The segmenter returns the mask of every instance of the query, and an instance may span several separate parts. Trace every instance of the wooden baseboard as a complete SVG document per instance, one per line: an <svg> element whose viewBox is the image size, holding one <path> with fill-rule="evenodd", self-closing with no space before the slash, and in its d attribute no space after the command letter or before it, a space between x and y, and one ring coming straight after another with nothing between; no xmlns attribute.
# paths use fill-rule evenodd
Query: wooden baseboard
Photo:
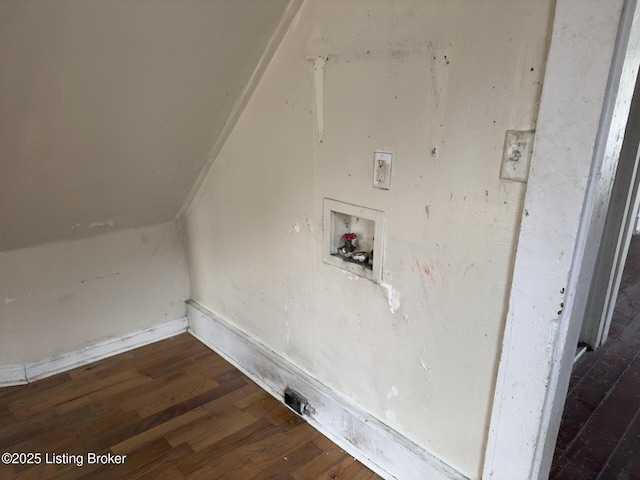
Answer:
<svg viewBox="0 0 640 480"><path fill-rule="evenodd" d="M67 352L51 356L32 363L0 367L0 387L27 383L59 373L121 353L142 346L186 332L188 323L187 317L156 324L119 337L112 338L92 344Z"/></svg>
<svg viewBox="0 0 640 480"><path fill-rule="evenodd" d="M304 418L318 430L375 472L387 479L456 480L467 480L467 477L366 412L329 387L323 384L301 369L193 301L189 301L187 310L190 333L226 359L272 395L282 401L285 388L289 386L306 397L314 411Z"/></svg>

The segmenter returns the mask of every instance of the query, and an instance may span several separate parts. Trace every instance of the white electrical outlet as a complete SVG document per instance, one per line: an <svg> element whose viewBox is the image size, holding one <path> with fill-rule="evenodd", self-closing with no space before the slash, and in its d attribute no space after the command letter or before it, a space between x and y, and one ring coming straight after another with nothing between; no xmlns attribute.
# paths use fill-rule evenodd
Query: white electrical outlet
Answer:
<svg viewBox="0 0 640 480"><path fill-rule="evenodd" d="M388 190L390 187L392 154L387 152L382 152L376 151L374 154L373 183L374 187Z"/></svg>
<svg viewBox="0 0 640 480"><path fill-rule="evenodd" d="M511 130L506 132L502 166L501 170L500 179L509 180L525 183L527 182L532 151L533 147L534 131L519 131Z"/></svg>

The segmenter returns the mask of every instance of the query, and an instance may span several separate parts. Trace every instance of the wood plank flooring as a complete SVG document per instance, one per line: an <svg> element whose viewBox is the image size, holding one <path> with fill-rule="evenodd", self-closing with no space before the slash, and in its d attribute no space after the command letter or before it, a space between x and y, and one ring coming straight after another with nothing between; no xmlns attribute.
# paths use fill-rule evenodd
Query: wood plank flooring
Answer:
<svg viewBox="0 0 640 480"><path fill-rule="evenodd" d="M40 453L39 464L0 464L0 479L170 479L218 479L371 480L380 478L319 433L223 359L190 335L184 334L23 386L0 388L0 453ZM111 462L103 464L90 457L89 453L106 456L99 459Z"/></svg>
<svg viewBox="0 0 640 480"><path fill-rule="evenodd" d="M555 456L550 478L554 480L640 480L640 236L634 236L630 247L616 304L608 341L600 348L584 354L574 366L555 452Z"/></svg>

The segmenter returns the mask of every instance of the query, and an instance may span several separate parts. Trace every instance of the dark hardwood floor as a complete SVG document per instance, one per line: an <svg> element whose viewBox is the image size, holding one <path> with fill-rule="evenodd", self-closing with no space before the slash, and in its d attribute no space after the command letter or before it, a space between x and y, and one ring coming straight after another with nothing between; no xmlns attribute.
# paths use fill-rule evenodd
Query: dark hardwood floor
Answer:
<svg viewBox="0 0 640 480"><path fill-rule="evenodd" d="M608 341L601 348L585 353L574 366L567 400L560 429L551 476L552 480L640 480L640 237L634 236L626 263Z"/></svg>
<svg viewBox="0 0 640 480"><path fill-rule="evenodd" d="M188 334L184 334L27 385L0 389L0 453L40 453L40 464L0 464L0 479L120 479L286 479L368 480L380 478L320 434L224 360ZM109 464L93 463L98 459ZM91 458L90 454L106 456Z"/></svg>

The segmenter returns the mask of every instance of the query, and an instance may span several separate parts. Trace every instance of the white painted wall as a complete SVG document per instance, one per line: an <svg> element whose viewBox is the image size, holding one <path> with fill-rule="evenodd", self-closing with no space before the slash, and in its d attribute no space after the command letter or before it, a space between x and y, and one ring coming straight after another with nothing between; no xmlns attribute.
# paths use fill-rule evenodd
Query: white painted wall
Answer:
<svg viewBox="0 0 640 480"><path fill-rule="evenodd" d="M188 298L189 284L181 232L176 225L167 224L128 230L75 241L0 253L0 365L22 364L37 361L49 356L68 351L112 337L127 334L150 325L183 317L185 313L184 299Z"/></svg>
<svg viewBox="0 0 640 480"><path fill-rule="evenodd" d="M193 299L345 396L377 418L470 477L480 476L525 185L499 180L505 130L535 128L553 6L553 1L459 1L307 0L221 152L185 218ZM385 211L384 287L322 263L322 204L325 197ZM374 149L394 152L391 191L380 191L371 187ZM313 57L325 57L323 108L324 142L318 143Z"/></svg>
<svg viewBox="0 0 640 480"><path fill-rule="evenodd" d="M291 5L291 0L134 0L120 1L98 0L4 0L0 2L0 208L0 251L20 249L55 242L69 241L107 232L173 221L199 175L246 95L265 55L268 59L274 38Z"/></svg>

